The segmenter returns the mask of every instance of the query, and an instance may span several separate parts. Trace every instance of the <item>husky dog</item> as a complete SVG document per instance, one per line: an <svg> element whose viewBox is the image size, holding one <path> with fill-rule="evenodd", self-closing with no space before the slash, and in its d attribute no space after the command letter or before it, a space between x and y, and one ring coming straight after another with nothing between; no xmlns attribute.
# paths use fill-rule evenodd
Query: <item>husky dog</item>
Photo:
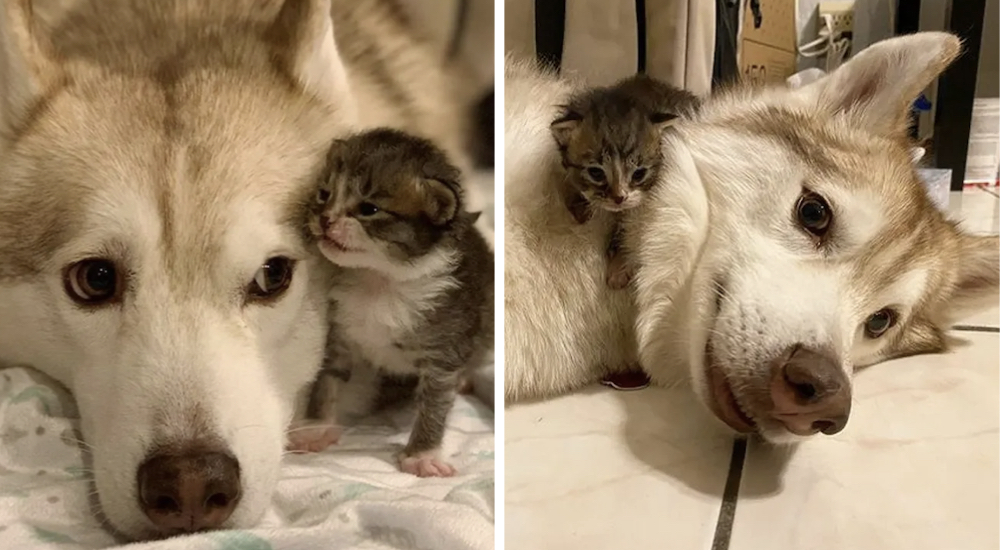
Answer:
<svg viewBox="0 0 1000 550"><path fill-rule="evenodd" d="M853 370L895 357L944 350L946 332L953 319L996 304L1000 285L998 237L969 235L947 219L931 203L914 172L905 132L911 102L959 53L959 39L945 33L922 33L888 40L869 47L827 77L799 89L737 89L706 100L691 121L680 120L664 141L666 185L658 185L643 204L625 215L626 248L638 265L633 294L608 291L603 284L603 248L609 217L578 226L558 201L559 156L549 144L548 122L577 85L509 61L506 74L505 309L505 389L508 402L566 392L637 360L659 385L690 379L693 390L716 417L737 432L757 432L773 442L784 442L821 432L829 435L844 429L850 411Z"/></svg>
<svg viewBox="0 0 1000 550"><path fill-rule="evenodd" d="M40 0L3 0L0 15L0 297L0 364L32 364L68 386L78 402L83 436L91 452L97 496L107 525L129 538L145 538L219 527L250 527L261 517L274 489L295 398L314 379L321 364L326 334L327 266L302 235L300 218L332 139L360 128L388 125L434 140L462 165L463 116L471 107L456 98L460 87L434 54L417 41L392 1L341 0L81 0L69 3Z"/></svg>

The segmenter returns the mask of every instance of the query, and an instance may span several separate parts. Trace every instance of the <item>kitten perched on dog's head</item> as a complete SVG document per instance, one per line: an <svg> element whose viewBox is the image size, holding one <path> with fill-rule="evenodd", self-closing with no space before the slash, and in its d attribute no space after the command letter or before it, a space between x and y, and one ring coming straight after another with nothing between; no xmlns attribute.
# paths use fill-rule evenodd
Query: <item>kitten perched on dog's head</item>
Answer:
<svg viewBox="0 0 1000 550"><path fill-rule="evenodd" d="M614 86L591 88L573 95L550 126L566 172L563 201L567 209L578 223L588 222L595 207L617 213L639 206L646 192L658 181L663 157L661 141L662 133L677 117L692 113L701 104L697 96L644 75L638 75L618 81ZM607 283L611 288L624 288L630 279L632 268L626 256L620 253L622 234L620 220L616 219L608 249L609 261Z"/></svg>
<svg viewBox="0 0 1000 550"><path fill-rule="evenodd" d="M570 187L567 205L579 223L584 223L590 216L589 208L593 206L616 212L638 206L643 192L656 182L662 158L660 139L663 130L682 112L687 110L696 98L689 93L640 75L619 82L612 86L591 88L575 95L564 105L558 118L552 122L550 129L559 149Z"/></svg>
<svg viewBox="0 0 1000 550"><path fill-rule="evenodd" d="M329 176L321 182L309 224L310 233L319 238L320 251L331 261L343 267L365 268L405 277L408 271L433 260L430 256L443 242L452 241L467 230L479 215L462 211L462 190L459 183L460 173L432 143L392 129L377 129L333 143L328 156L326 172Z"/></svg>

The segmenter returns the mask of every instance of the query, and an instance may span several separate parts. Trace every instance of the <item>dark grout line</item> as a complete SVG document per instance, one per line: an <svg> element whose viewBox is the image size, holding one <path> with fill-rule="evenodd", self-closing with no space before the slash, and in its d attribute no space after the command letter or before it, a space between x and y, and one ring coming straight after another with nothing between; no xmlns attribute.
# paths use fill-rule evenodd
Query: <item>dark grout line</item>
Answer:
<svg viewBox="0 0 1000 550"><path fill-rule="evenodd" d="M983 326L975 325L956 325L951 328L957 331L978 332L1000 333L1000 327Z"/></svg>
<svg viewBox="0 0 1000 550"><path fill-rule="evenodd" d="M730 542L732 531L747 448L747 438L739 438L734 441L730 466L720 508L720 511L712 544L711 550L728 550Z"/></svg>

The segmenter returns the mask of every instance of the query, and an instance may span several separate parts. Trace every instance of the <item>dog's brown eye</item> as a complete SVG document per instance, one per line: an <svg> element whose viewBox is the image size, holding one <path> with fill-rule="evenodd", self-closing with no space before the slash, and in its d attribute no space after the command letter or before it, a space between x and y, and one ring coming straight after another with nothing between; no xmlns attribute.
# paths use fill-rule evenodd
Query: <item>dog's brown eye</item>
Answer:
<svg viewBox="0 0 1000 550"><path fill-rule="evenodd" d="M87 259L72 265L67 269L64 276L66 292L73 299L79 303L91 306L105 304L120 298L121 284L118 271L113 262L103 259Z"/></svg>
<svg viewBox="0 0 1000 550"><path fill-rule="evenodd" d="M358 213L362 216L370 216L374 215L379 212L378 206L368 202L363 202L358 205Z"/></svg>
<svg viewBox="0 0 1000 550"><path fill-rule="evenodd" d="M594 181L599 183L605 181L605 172L601 168L595 167L589 167L587 171L588 176Z"/></svg>
<svg viewBox="0 0 1000 550"><path fill-rule="evenodd" d="M294 262L286 257L272 257L258 269L250 286L249 292L252 297L259 299L270 299L281 295L290 285L292 278Z"/></svg>
<svg viewBox="0 0 1000 550"><path fill-rule="evenodd" d="M824 199L816 194L806 192L799 200L796 206L796 213L799 224L805 229L812 234L819 237L823 236L828 230L832 220L832 213L828 205Z"/></svg>
<svg viewBox="0 0 1000 550"><path fill-rule="evenodd" d="M331 195L330 191L326 189L320 188L316 195L316 201L321 204L325 204L329 199Z"/></svg>
<svg viewBox="0 0 1000 550"><path fill-rule="evenodd" d="M644 180L647 174L647 168L640 168L633 171L631 179L633 183L638 183Z"/></svg>
<svg viewBox="0 0 1000 550"><path fill-rule="evenodd" d="M870 316L866 321L864 327L865 333L868 338L874 339L879 337L895 324L896 320L896 315L891 309L882 309Z"/></svg>

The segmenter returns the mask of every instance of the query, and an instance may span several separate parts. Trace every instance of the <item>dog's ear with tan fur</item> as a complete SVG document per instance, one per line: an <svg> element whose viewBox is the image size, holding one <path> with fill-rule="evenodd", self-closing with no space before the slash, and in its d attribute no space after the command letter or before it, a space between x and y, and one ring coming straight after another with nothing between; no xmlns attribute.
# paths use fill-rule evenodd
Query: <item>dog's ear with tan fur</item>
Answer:
<svg viewBox="0 0 1000 550"><path fill-rule="evenodd" d="M794 93L817 103L820 108L835 116L845 116L854 124L878 134L893 137L904 135L912 103L927 86L943 72L960 51L960 41L956 36L942 32L923 32L881 41L861 51L842 66L824 78L798 89Z"/></svg>
<svg viewBox="0 0 1000 550"><path fill-rule="evenodd" d="M292 78L307 92L331 103L341 105L350 97L346 70L334 39L330 0L284 0L278 14L266 32L265 37L273 48L275 57Z"/></svg>
<svg viewBox="0 0 1000 550"><path fill-rule="evenodd" d="M0 153L4 147L4 141L10 133L19 126L36 100L44 95L61 80L62 73L48 36L41 28L32 0L0 0L2 7L0 11Z"/></svg>
<svg viewBox="0 0 1000 550"><path fill-rule="evenodd" d="M949 317L953 319L959 319L964 316L997 306L1000 299L1000 237L959 234L959 246L960 246L957 277L952 294L947 302Z"/></svg>

